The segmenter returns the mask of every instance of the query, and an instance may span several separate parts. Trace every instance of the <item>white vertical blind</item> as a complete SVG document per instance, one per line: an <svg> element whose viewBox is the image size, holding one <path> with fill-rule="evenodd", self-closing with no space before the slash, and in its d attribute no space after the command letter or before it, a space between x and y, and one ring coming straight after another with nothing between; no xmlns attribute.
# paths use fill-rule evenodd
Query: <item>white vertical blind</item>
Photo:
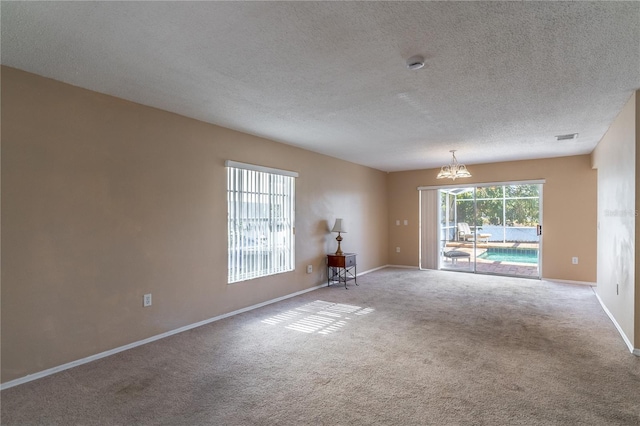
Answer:
<svg viewBox="0 0 640 426"><path fill-rule="evenodd" d="M420 269L438 269L439 251L438 221L439 209L439 203L438 190L420 190L421 225L420 245L421 249L420 264Z"/></svg>
<svg viewBox="0 0 640 426"><path fill-rule="evenodd" d="M228 222L228 282L231 283L293 270L294 266L294 250L295 180L296 173L227 161Z"/></svg>

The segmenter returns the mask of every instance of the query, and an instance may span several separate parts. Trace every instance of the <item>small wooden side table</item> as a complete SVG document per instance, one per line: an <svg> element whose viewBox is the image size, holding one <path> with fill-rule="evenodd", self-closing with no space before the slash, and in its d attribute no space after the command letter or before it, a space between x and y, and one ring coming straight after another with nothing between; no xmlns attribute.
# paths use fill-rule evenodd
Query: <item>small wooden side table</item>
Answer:
<svg viewBox="0 0 640 426"><path fill-rule="evenodd" d="M347 281L353 279L356 285L358 285L356 277L357 273L356 253L343 253L342 255L330 254L327 255L327 267L328 287L332 281L343 282L347 290Z"/></svg>

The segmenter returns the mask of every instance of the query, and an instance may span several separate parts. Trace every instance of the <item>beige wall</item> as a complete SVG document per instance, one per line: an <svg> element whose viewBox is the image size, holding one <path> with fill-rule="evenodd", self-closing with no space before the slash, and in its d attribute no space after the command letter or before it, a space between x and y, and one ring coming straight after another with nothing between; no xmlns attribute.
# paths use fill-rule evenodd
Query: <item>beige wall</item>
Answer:
<svg viewBox="0 0 640 426"><path fill-rule="evenodd" d="M349 232L344 235L343 250L358 253L358 271L364 271L387 264L387 198L386 173L67 85L10 68L2 67L2 383L17 378L264 301L322 284L325 279L324 254L335 250L335 236L327 231L336 217L343 217ZM296 182L296 271L227 286L225 159L297 171L300 175ZM153 307L142 308L142 295L153 293ZM312 264L315 272L306 275L306 264Z"/></svg>
<svg viewBox="0 0 640 426"><path fill-rule="evenodd" d="M539 179L546 179L543 189L543 223L542 268L543 278L587 282L596 282L596 172L592 170L589 155L488 164L472 165L467 166L474 177L455 182L464 185L486 182L497 182ZM396 265L419 266L419 198L417 187L448 184L453 183L435 179L439 169L423 170L390 173L388 181L389 201L389 262ZM570 261L573 256L579 257L579 265L573 265ZM402 225L404 218L409 220L409 226ZM401 220L401 226L395 226L396 218ZM401 253L395 253L395 247L401 247Z"/></svg>
<svg viewBox="0 0 640 426"><path fill-rule="evenodd" d="M635 253L635 327L634 346L636 355L640 356L640 249L635 249L640 247L640 197L637 192L640 187L640 149L637 148L640 146L640 90L637 90L634 95L636 104L635 105L635 160L636 168L635 173L636 177L635 182L636 193L635 200L635 246L634 244Z"/></svg>
<svg viewBox="0 0 640 426"><path fill-rule="evenodd" d="M637 146L640 146L640 90L636 90L634 94L636 101L636 176L636 191L635 232L636 236L634 248L640 247L640 172L640 150ZM640 357L640 274L635 274L636 287L635 291L636 295L634 307L636 319L635 324L634 353ZM635 270L640 272L640 250L635 250L636 257Z"/></svg>
<svg viewBox="0 0 640 426"><path fill-rule="evenodd" d="M636 255L635 251L636 237L635 233L636 189L637 172L636 167L636 93L629 100L597 146L592 155L593 166L597 168L598 180L598 282L597 293L614 317L631 343L634 344L635 298L636 279L635 275Z"/></svg>

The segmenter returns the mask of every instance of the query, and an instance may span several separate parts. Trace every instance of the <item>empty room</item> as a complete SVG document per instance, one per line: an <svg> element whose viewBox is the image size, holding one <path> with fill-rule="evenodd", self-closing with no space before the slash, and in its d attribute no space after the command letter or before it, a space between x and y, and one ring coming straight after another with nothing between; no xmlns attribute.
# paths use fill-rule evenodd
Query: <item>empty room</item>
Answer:
<svg viewBox="0 0 640 426"><path fill-rule="evenodd" d="M640 2L282 2L100 1L54 2L1 1L1 140L0 425L640 425L640 196Z"/></svg>

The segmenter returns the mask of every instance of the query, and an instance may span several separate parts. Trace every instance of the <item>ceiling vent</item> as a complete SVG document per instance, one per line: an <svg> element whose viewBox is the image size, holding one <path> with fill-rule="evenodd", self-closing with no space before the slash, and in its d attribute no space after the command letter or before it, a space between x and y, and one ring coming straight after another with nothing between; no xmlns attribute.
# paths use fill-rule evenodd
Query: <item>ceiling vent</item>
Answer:
<svg viewBox="0 0 640 426"><path fill-rule="evenodd" d="M577 139L578 135L578 133L574 133L572 134L559 135L555 137L557 141L572 140Z"/></svg>

